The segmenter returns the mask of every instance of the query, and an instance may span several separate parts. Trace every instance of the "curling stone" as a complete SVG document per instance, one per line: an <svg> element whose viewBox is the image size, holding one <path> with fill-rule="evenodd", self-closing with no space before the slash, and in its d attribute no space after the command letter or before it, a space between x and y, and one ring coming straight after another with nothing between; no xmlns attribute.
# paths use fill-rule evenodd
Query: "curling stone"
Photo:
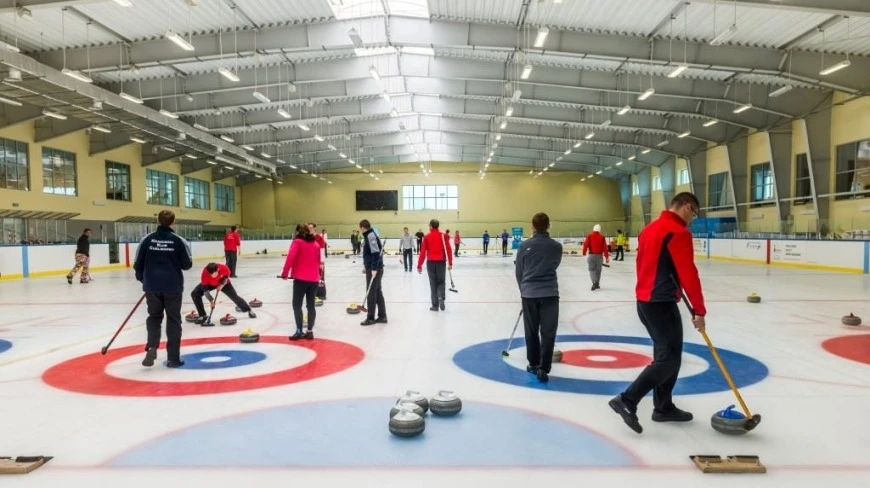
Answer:
<svg viewBox="0 0 870 488"><path fill-rule="evenodd" d="M403 402L399 401L393 406L390 411L390 418L402 411L410 411L422 417L425 415L425 411L418 405L414 403L408 402Z"/></svg>
<svg viewBox="0 0 870 488"><path fill-rule="evenodd" d="M748 432L744 426L747 420L743 414L734 410L735 405L731 405L724 410L715 413L711 418L711 425L714 430L723 434L735 436L744 435Z"/></svg>
<svg viewBox="0 0 870 488"><path fill-rule="evenodd" d="M760 303L761 301L761 297L755 293L750 294L752 295L747 296L747 302L752 303Z"/></svg>
<svg viewBox="0 0 870 488"><path fill-rule="evenodd" d="M195 322L199 317L198 313L195 311L191 311L190 313L185 316L185 321L188 322Z"/></svg>
<svg viewBox="0 0 870 488"><path fill-rule="evenodd" d="M249 328L240 334L239 338L241 343L254 343L259 342L260 338L260 334L255 332Z"/></svg>
<svg viewBox="0 0 870 488"><path fill-rule="evenodd" d="M430 399L429 406L432 414L439 416L452 416L458 414L462 408L462 401L451 391L447 391L441 390L437 395Z"/></svg>
<svg viewBox="0 0 870 488"><path fill-rule="evenodd" d="M558 363L562 362L563 356L563 352L557 349L553 351L552 362L554 363Z"/></svg>
<svg viewBox="0 0 870 488"><path fill-rule="evenodd" d="M257 308L262 307L263 303L263 302L256 298L249 302L249 306L253 308Z"/></svg>
<svg viewBox="0 0 870 488"><path fill-rule="evenodd" d="M416 404L423 409L424 413L429 410L429 401L422 395L416 391L408 390L403 396L398 399L398 403L409 402Z"/></svg>
<svg viewBox="0 0 870 488"><path fill-rule="evenodd" d="M403 409L389 419L389 431L394 435L401 437L414 437L424 432L425 428L425 421L423 417L411 411Z"/></svg>
<svg viewBox="0 0 870 488"><path fill-rule="evenodd" d="M315 306L318 307L323 305L323 300L319 299L320 298L315 297Z"/></svg>
<svg viewBox="0 0 870 488"><path fill-rule="evenodd" d="M359 309L357 304L352 303L346 308L346 312L349 314L359 314L361 311Z"/></svg>
<svg viewBox="0 0 870 488"><path fill-rule="evenodd" d="M225 326L237 324L237 318L229 314L224 315L226 316L221 317L219 321L221 325L225 325Z"/></svg>
<svg viewBox="0 0 870 488"><path fill-rule="evenodd" d="M857 326L861 325L861 318L851 313L848 315L842 317L841 321L844 325L853 326Z"/></svg>

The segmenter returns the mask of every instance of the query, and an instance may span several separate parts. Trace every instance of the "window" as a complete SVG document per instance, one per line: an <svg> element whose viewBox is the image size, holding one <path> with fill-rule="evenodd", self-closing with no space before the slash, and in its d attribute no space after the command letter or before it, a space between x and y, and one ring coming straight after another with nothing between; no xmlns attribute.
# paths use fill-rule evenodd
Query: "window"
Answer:
<svg viewBox="0 0 870 488"><path fill-rule="evenodd" d="M639 183L637 182L633 182L632 185L632 196L637 196L640 194L639 187Z"/></svg>
<svg viewBox="0 0 870 488"><path fill-rule="evenodd" d="M689 170L686 168L679 170L678 179L678 185L686 185L690 184L689 174Z"/></svg>
<svg viewBox="0 0 870 488"><path fill-rule="evenodd" d="M0 218L0 225L2 225L2 236L0 236L0 244L5 245L16 245L24 242L26 238L26 235L24 231L24 220L19 218Z"/></svg>
<svg viewBox="0 0 870 488"><path fill-rule="evenodd" d="M811 180L807 154L800 154L796 156L795 187L795 195L794 205L802 205L812 201Z"/></svg>
<svg viewBox="0 0 870 488"><path fill-rule="evenodd" d="M403 197L403 210L458 210L458 186L454 185L411 185L403 187L402 195Z"/></svg>
<svg viewBox="0 0 870 488"><path fill-rule="evenodd" d="M185 207L196 209L210 209L210 183L206 181L185 177L184 182Z"/></svg>
<svg viewBox="0 0 870 488"><path fill-rule="evenodd" d="M847 193L834 197L838 200L854 198L864 198L870 195L870 140L859 141L859 142L842 145L837 147L836 186L836 193Z"/></svg>
<svg viewBox="0 0 870 488"><path fill-rule="evenodd" d="M750 167L751 179L751 189L750 202L769 202L775 199L774 181L770 162L765 163L757 164Z"/></svg>
<svg viewBox="0 0 870 488"><path fill-rule="evenodd" d="M219 184L215 183L216 210L220 212L235 212L235 188L231 186Z"/></svg>
<svg viewBox="0 0 870 488"><path fill-rule="evenodd" d="M27 191L29 190L29 173L27 144L25 143L6 139L0 139L0 189L9 189Z"/></svg>
<svg viewBox="0 0 870 488"><path fill-rule="evenodd" d="M714 174L709 176L709 185L708 189L709 205L709 209L715 209L730 208L733 202L729 176L727 172Z"/></svg>
<svg viewBox="0 0 870 488"><path fill-rule="evenodd" d="M43 147L43 192L51 194L73 196L77 196L76 175L76 162L74 153Z"/></svg>
<svg viewBox="0 0 870 488"><path fill-rule="evenodd" d="M660 176L654 176L652 180L652 190L655 191L661 191L662 189L661 184L661 180Z"/></svg>
<svg viewBox="0 0 870 488"><path fill-rule="evenodd" d="M172 174L146 169L146 203L154 205L178 206L178 176Z"/></svg>
<svg viewBox="0 0 870 488"><path fill-rule="evenodd" d="M63 243L73 241L79 237L67 236L66 228L67 220L30 219L25 219L26 235L26 239L29 244L52 244Z"/></svg>
<svg viewBox="0 0 870 488"><path fill-rule="evenodd" d="M126 164L110 161L106 161L106 197L108 200L131 201L130 190L130 166Z"/></svg>

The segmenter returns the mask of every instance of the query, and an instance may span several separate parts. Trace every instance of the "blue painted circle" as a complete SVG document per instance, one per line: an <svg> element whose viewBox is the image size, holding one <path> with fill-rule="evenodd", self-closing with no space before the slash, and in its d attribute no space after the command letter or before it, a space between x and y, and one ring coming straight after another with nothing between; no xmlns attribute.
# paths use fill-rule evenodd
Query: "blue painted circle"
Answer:
<svg viewBox="0 0 870 488"><path fill-rule="evenodd" d="M245 366L265 360L267 356L261 352L238 350L218 350L181 355L185 363L183 369L209 370L229 368ZM210 358L214 358L214 361L205 361Z"/></svg>
<svg viewBox="0 0 870 488"><path fill-rule="evenodd" d="M456 365L467 372L484 378L503 383L530 388L581 394L608 395L615 395L624 391L631 384L626 381L616 381L559 377L551 373L548 384L539 382L534 375L512 366L502 359L501 353L507 346L507 340L498 340L473 345L457 352L453 359ZM687 395L729 391L730 389L707 346L684 342L683 352L703 358L708 364L708 369L698 374L679 378L673 392L677 395ZM738 387L743 387L762 381L769 373L766 365L753 358L730 350L716 349ZM650 338L600 335L566 335L557 337L557 342L583 342L632 344L652 346ZM523 338L513 340L518 348L526 345Z"/></svg>
<svg viewBox="0 0 870 488"><path fill-rule="evenodd" d="M4 352L8 350L12 347L12 343L4 340L0 339L0 353Z"/></svg>
<svg viewBox="0 0 870 488"><path fill-rule="evenodd" d="M388 413L395 400L390 398L346 399L277 407L209 421L158 437L122 453L107 463L111 466L142 467L315 467L328 468L351 467L381 468L402 467L540 467L636 466L641 464L635 455L617 443L581 425L518 408L474 402L464 398L462 412L454 417L425 416L425 432L415 438L400 438L390 434ZM302 450L288 449L288 445L304 446Z"/></svg>

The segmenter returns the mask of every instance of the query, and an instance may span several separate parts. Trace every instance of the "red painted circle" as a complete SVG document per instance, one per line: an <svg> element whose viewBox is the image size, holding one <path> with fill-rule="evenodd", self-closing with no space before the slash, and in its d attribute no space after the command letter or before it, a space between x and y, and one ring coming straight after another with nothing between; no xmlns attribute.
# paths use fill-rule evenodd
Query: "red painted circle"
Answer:
<svg viewBox="0 0 870 488"><path fill-rule="evenodd" d="M870 335L851 335L847 336L843 336L830 339L822 343L822 347L828 352L837 356L854 361L870 365Z"/></svg>
<svg viewBox="0 0 870 488"><path fill-rule="evenodd" d="M95 353L71 359L53 366L43 374L43 381L56 388L76 392L96 395L152 397L197 395L227 393L280 386L310 380L343 371L361 362L365 353L355 345L324 339L291 343L284 336L263 336L259 342L302 347L315 351L316 357L308 363L288 369L248 377L188 382L160 382L131 380L108 375L104 369L112 362L134 354L144 354L144 346L132 346L111 350L105 356ZM208 344L238 344L238 337L212 337L183 340L182 347ZM164 342L160 347L166 347Z"/></svg>
<svg viewBox="0 0 870 488"><path fill-rule="evenodd" d="M574 366L581 367L601 369L613 369L634 368L647 366L652 360L650 357L642 354L631 352L606 349L579 349L575 350L563 351L563 356L562 363Z"/></svg>

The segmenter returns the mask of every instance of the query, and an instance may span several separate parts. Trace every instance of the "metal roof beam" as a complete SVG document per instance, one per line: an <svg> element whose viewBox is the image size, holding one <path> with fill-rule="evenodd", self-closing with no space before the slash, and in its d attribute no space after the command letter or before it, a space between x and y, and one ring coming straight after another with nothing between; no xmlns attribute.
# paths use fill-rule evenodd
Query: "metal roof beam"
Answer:
<svg viewBox="0 0 870 488"><path fill-rule="evenodd" d="M782 3L770 0L736 0L738 5L746 7L761 7L769 9L786 9L799 10L811 12L834 13L845 15L860 16L870 16L870 3L865 0L788 0ZM712 4L715 0L692 0L695 2ZM727 4L733 4L733 0L729 0ZM726 2L719 1L724 5Z"/></svg>

